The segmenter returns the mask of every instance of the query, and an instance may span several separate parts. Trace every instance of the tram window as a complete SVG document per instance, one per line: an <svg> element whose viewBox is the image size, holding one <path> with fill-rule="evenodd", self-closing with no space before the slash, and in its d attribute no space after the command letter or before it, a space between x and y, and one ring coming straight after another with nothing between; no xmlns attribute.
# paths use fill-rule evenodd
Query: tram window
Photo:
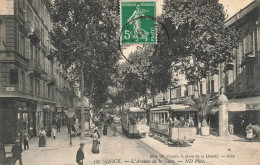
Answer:
<svg viewBox="0 0 260 165"><path fill-rule="evenodd" d="M165 113L161 113L161 122L163 125L165 121L164 114Z"/></svg>
<svg viewBox="0 0 260 165"><path fill-rule="evenodd" d="M155 118L155 123L159 123L159 115L160 114L156 113Z"/></svg>

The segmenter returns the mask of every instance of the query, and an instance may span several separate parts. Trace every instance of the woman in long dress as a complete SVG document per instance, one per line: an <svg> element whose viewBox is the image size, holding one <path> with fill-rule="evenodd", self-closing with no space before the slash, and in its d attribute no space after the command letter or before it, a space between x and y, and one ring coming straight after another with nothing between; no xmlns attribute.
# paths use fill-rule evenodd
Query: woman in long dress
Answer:
<svg viewBox="0 0 260 165"><path fill-rule="evenodd" d="M98 129L96 128L95 127L94 132L89 136L91 137L93 141L92 150L93 153L99 153L99 148L100 140L99 142L100 134L98 133Z"/></svg>
<svg viewBox="0 0 260 165"><path fill-rule="evenodd" d="M40 132L39 135L39 147L43 147L46 146L46 133L44 129L44 127L42 127Z"/></svg>

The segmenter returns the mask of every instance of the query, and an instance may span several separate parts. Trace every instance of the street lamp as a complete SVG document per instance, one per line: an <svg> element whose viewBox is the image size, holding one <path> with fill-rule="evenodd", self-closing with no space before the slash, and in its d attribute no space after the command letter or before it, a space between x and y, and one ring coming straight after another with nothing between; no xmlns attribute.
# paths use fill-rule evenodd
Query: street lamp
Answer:
<svg viewBox="0 0 260 165"><path fill-rule="evenodd" d="M72 145L71 132L72 128L71 127L71 119L75 114L75 109L73 108L69 108L67 112L64 113L68 116L69 120L69 126L70 130L69 128L70 132L69 131L70 138L70 145Z"/></svg>

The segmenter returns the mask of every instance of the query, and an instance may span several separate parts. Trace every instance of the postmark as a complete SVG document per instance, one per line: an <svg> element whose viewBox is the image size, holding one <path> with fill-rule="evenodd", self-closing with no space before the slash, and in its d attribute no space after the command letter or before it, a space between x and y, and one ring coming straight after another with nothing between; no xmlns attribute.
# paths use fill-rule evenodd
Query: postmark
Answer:
<svg viewBox="0 0 260 165"><path fill-rule="evenodd" d="M124 44L156 44L157 40L156 15L156 1L122 1L120 2L121 10L121 21L120 19L121 27L121 43Z"/></svg>

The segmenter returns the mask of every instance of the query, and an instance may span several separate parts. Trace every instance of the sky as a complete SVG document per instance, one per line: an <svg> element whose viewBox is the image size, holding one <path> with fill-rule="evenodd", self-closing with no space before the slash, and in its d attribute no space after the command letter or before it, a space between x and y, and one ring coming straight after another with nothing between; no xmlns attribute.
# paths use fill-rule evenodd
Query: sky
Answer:
<svg viewBox="0 0 260 165"><path fill-rule="evenodd" d="M223 4L225 10L228 16L228 18L232 17L235 14L240 10L242 9L252 2L254 0L219 0L219 3ZM131 52L136 50L137 45L133 45L135 46L129 46L125 49L123 51L124 56L128 57L128 56ZM162 12L163 0L156 0L157 8L157 15L160 15ZM142 47L141 45L140 47Z"/></svg>

